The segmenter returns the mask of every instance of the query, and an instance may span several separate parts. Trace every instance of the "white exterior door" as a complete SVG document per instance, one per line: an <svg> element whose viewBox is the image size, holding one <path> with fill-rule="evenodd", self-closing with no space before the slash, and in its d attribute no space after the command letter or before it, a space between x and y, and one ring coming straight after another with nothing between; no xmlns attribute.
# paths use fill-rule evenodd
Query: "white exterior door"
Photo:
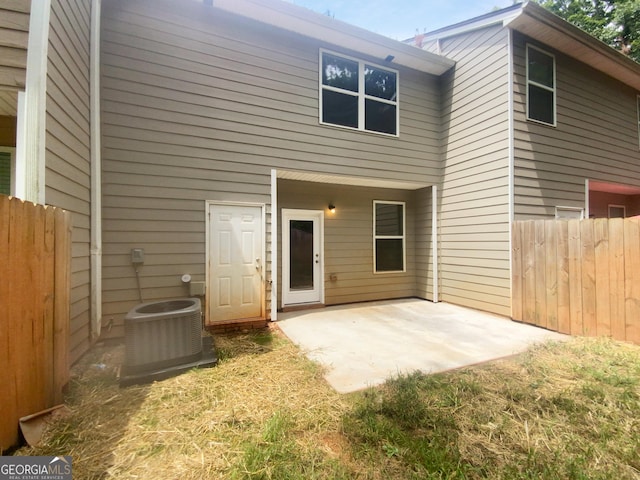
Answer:
<svg viewBox="0 0 640 480"><path fill-rule="evenodd" d="M251 318L263 316L263 218L261 206L224 204L209 204L209 260L208 264L209 324L221 321Z"/></svg>
<svg viewBox="0 0 640 480"><path fill-rule="evenodd" d="M320 303L323 299L323 229L324 211L282 209L283 224L282 229L283 258L282 262L283 306L311 303Z"/></svg>

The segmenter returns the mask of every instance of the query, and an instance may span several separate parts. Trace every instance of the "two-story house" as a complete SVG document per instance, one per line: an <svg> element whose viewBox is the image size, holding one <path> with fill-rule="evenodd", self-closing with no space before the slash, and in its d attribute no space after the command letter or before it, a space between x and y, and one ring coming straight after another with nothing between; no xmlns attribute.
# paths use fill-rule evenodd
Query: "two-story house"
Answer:
<svg viewBox="0 0 640 480"><path fill-rule="evenodd" d="M121 336L124 314L138 302L204 293L208 325L275 320L278 310L403 297L449 302L510 315L510 230L513 219L598 214L612 204L633 215L640 186L639 119L640 66L532 3L517 5L424 36L419 46L398 42L279 0L93 0L51 0L30 3L24 84L5 89L16 127L16 147L12 194L60 206L74 212L72 320L75 358L96 335ZM144 249L144 264L132 264L131 249Z"/></svg>

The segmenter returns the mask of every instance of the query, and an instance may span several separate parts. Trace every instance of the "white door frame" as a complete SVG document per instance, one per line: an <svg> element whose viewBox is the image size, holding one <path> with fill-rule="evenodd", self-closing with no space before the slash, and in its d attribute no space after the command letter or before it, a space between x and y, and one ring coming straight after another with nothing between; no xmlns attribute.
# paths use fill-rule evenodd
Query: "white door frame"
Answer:
<svg viewBox="0 0 640 480"><path fill-rule="evenodd" d="M324 210L286 209L282 208L282 224L281 228L282 234L282 305L283 307L308 303L311 304L317 303L324 304L325 300L324 283ZM288 219L315 217L318 219L319 262L318 266L319 270L317 282L319 295L318 302L314 301L308 302L292 302L290 298L289 286L290 282L289 275L289 263L290 259L289 242L288 234L289 230Z"/></svg>
<svg viewBox="0 0 640 480"><path fill-rule="evenodd" d="M266 318L265 287L266 269L266 207L264 203L206 200L205 204L205 283L206 288L205 295L206 303L205 314L205 325L212 325L209 317L210 287L210 264L211 246L210 229L211 225L210 212L211 206L216 205L236 206L245 207L257 207L261 209L261 220L262 228L261 251L262 261L260 301L261 309L261 317Z"/></svg>

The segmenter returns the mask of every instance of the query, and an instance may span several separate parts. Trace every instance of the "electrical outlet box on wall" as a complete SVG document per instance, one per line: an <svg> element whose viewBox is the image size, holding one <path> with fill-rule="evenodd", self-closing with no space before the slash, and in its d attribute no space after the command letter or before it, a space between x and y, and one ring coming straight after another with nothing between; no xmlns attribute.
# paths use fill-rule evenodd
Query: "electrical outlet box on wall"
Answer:
<svg viewBox="0 0 640 480"><path fill-rule="evenodd" d="M190 295L193 296L204 296L205 294L205 282L201 281L195 282L192 281L189 285L190 291Z"/></svg>

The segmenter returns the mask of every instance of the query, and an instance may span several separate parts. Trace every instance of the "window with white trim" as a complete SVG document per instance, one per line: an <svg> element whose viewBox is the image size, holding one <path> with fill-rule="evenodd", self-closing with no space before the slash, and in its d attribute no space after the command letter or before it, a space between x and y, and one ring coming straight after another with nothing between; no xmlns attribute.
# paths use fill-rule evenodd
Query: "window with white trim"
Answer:
<svg viewBox="0 0 640 480"><path fill-rule="evenodd" d="M556 80L555 59L554 55L548 53L538 48L527 44L526 53L527 111L527 119L553 126L556 126Z"/></svg>
<svg viewBox="0 0 640 480"><path fill-rule="evenodd" d="M397 136L399 120L398 95L398 72L349 57L321 50L320 55L320 123L366 131Z"/></svg>
<svg viewBox="0 0 640 480"><path fill-rule="evenodd" d="M580 220L584 219L584 209L579 207L557 206L555 208L555 219L580 219Z"/></svg>
<svg viewBox="0 0 640 480"><path fill-rule="evenodd" d="M405 272L405 202L379 201L374 201L374 272L378 273L385 272Z"/></svg>
<svg viewBox="0 0 640 480"><path fill-rule="evenodd" d="M625 205L621 205L609 204L608 207L608 218L625 218L626 216L626 207Z"/></svg>

